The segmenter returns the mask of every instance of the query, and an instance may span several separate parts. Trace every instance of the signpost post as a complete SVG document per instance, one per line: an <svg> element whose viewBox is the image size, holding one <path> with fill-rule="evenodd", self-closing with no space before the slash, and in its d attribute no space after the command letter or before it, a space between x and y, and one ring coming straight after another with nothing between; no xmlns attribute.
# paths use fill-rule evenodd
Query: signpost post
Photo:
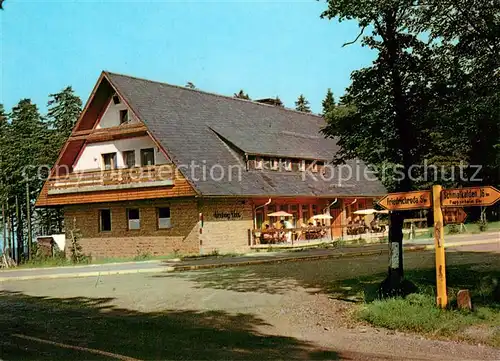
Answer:
<svg viewBox="0 0 500 361"><path fill-rule="evenodd" d="M447 304L445 261L444 234L443 214L441 207L441 197L442 187L439 185L434 185L432 189L433 199L434 232L435 248L436 278L437 297L436 299L438 307L445 308Z"/></svg>
<svg viewBox="0 0 500 361"><path fill-rule="evenodd" d="M399 234L394 233L394 229L402 229L404 220L404 217L401 211L407 210L427 208L431 208L431 191L418 191L399 193L391 193L382 198L379 203L382 207L390 211L389 244L389 266L388 277L383 286L383 291L391 295L395 292L398 293L403 277L403 235L401 231Z"/></svg>

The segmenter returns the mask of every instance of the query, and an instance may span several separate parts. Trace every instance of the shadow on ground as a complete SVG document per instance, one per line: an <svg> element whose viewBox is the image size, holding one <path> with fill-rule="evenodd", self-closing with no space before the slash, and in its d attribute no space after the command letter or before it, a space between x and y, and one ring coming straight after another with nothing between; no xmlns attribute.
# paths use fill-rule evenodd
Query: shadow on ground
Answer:
<svg viewBox="0 0 500 361"><path fill-rule="evenodd" d="M370 301L377 297L379 284L386 277L388 258L387 254L372 256L270 264L245 267L223 268L210 270L179 273L175 273L174 277L182 277L195 283L195 287L229 290L239 292L256 292L278 294L288 292L295 287L302 287L312 293L321 292L328 294L335 298L353 302ZM484 298L489 291L491 296L491 284L495 278L500 279L500 255L495 253L455 252L447 252L447 284L452 294L463 287L475 291L475 298ZM433 252L407 252L405 256L405 271L406 277L417 284L422 291L434 294L435 276L435 257ZM173 275L156 275L152 277L170 277Z"/></svg>
<svg viewBox="0 0 500 361"><path fill-rule="evenodd" d="M200 360L229 359L259 360L264 359L338 359L337 354L332 351L318 348L313 345L290 337L270 336L257 331L258 326L265 325L264 321L249 314L230 314L219 311L209 311L205 312L170 310L165 312L145 313L113 307L111 298L90 299L81 297L62 299L29 296L21 293L2 291L0 295L0 360L90 360L113 359L131 360L142 359L154 360L177 359L196 359ZM112 357L94 352L64 348L64 345L89 348L116 354ZM16 337L17 334L60 343L56 345L43 343L35 340Z"/></svg>

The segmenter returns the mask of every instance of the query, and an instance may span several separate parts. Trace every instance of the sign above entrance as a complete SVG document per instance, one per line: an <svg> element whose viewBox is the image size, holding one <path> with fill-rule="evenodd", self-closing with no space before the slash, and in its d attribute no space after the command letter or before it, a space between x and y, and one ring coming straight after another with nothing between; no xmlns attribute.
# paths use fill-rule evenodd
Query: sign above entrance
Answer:
<svg viewBox="0 0 500 361"><path fill-rule="evenodd" d="M417 191L401 193L391 193L382 198L379 202L379 205L388 210L406 210L419 209L430 208L432 203L431 200L431 192L426 190L422 191Z"/></svg>
<svg viewBox="0 0 500 361"><path fill-rule="evenodd" d="M475 206L490 206L497 202L500 198L500 191L491 186L485 186L483 187L476 187L456 189L452 189L442 190L441 195L441 207L452 207Z"/></svg>

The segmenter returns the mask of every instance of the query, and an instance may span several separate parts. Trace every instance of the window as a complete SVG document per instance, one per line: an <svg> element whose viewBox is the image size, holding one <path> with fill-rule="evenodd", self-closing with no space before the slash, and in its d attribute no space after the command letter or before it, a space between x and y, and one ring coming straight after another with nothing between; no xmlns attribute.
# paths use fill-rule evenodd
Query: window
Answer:
<svg viewBox="0 0 500 361"><path fill-rule="evenodd" d="M309 209L309 205L302 205L302 218L303 224L307 225L310 217Z"/></svg>
<svg viewBox="0 0 500 361"><path fill-rule="evenodd" d="M104 170L107 170L116 169L117 167L116 153L108 153L106 154L102 154L102 158L103 162Z"/></svg>
<svg viewBox="0 0 500 361"><path fill-rule="evenodd" d="M141 149L141 166L151 166L155 164L154 157L154 150L153 148L150 148L146 149Z"/></svg>
<svg viewBox="0 0 500 361"><path fill-rule="evenodd" d="M126 108L125 110L121 110L119 111L120 117L120 124L123 124L128 122L129 120L128 111Z"/></svg>
<svg viewBox="0 0 500 361"><path fill-rule="evenodd" d="M164 229L171 228L171 221L170 208L168 207L161 207L163 208L158 208L158 228L160 229Z"/></svg>
<svg viewBox="0 0 500 361"><path fill-rule="evenodd" d="M272 158L271 161L271 169L273 170L277 170L278 168L278 159L274 158Z"/></svg>
<svg viewBox="0 0 500 361"><path fill-rule="evenodd" d="M305 171L306 168L306 164L305 160L300 160L299 163L299 171Z"/></svg>
<svg viewBox="0 0 500 361"><path fill-rule="evenodd" d="M100 231L103 232L111 231L111 210L107 209L103 209L99 211L99 223Z"/></svg>
<svg viewBox="0 0 500 361"><path fill-rule="evenodd" d="M292 163L290 159L285 159L283 162L283 164L284 170L289 171L293 170L292 169Z"/></svg>
<svg viewBox="0 0 500 361"><path fill-rule="evenodd" d="M135 167L135 151L133 150L129 151L127 151L123 152L123 155L124 163L127 168L131 168Z"/></svg>
<svg viewBox="0 0 500 361"><path fill-rule="evenodd" d="M261 157L256 157L255 160L255 169L263 169L263 158Z"/></svg>
<svg viewBox="0 0 500 361"><path fill-rule="evenodd" d="M140 228L140 213L139 209L127 209L127 213L128 227L129 230L139 230Z"/></svg>
<svg viewBox="0 0 500 361"><path fill-rule="evenodd" d="M293 204L291 205L290 206L290 212L293 216L292 219L292 223L295 228L297 226L298 214L298 206L297 204Z"/></svg>
<svg viewBox="0 0 500 361"><path fill-rule="evenodd" d="M316 172L318 171L318 163L315 161L306 161L306 169L307 171Z"/></svg>

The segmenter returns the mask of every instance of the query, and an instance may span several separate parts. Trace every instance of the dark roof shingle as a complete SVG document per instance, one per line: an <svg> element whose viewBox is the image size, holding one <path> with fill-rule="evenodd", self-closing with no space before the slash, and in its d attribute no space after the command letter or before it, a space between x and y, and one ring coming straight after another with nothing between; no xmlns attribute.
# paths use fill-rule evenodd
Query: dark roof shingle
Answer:
<svg viewBox="0 0 500 361"><path fill-rule="evenodd" d="M187 166L183 173L203 196L259 196L263 195L288 196L376 196L385 194L385 190L380 182L362 179L347 181L339 186L338 177L327 181L321 179L317 180L292 172L233 170L231 178L228 173L229 166L245 165L243 154L265 154L286 157L325 160L330 160L338 149L335 140L322 137L319 131L324 124L323 118L312 114L302 113L284 108L228 97L191 89L113 73L105 72L106 77L126 100L177 165ZM242 151L239 153L231 150L230 143ZM222 168L226 174L222 179L218 180ZM358 161L362 175L365 165ZM204 178L201 168L203 164L207 171ZM190 164L198 164L201 169L193 169ZM212 178L209 173L210 168L214 170Z"/></svg>

